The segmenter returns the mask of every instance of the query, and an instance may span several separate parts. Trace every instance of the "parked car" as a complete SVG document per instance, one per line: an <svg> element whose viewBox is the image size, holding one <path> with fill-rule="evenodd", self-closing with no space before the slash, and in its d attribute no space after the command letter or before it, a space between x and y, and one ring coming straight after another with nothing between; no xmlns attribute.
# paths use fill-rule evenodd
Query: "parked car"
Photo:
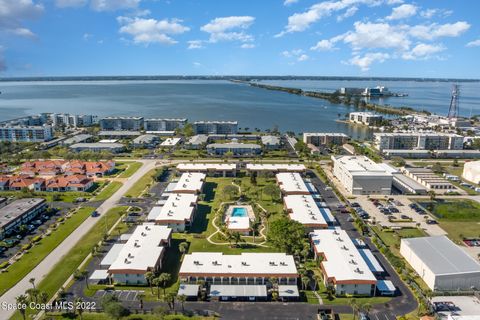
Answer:
<svg viewBox="0 0 480 320"><path fill-rule="evenodd" d="M410 220L411 218L409 216L405 215L401 215L401 219L403 219L408 220L406 219Z"/></svg>
<svg viewBox="0 0 480 320"><path fill-rule="evenodd" d="M356 202L354 202L350 204L351 206L351 207L355 208L356 207L360 207L360 204Z"/></svg>
<svg viewBox="0 0 480 320"><path fill-rule="evenodd" d="M98 217L99 215L100 214L96 211L94 211L91 213L91 217Z"/></svg>
<svg viewBox="0 0 480 320"><path fill-rule="evenodd" d="M432 219L428 219L426 222L426 223L431 225L435 224L439 224L438 223L437 221Z"/></svg>

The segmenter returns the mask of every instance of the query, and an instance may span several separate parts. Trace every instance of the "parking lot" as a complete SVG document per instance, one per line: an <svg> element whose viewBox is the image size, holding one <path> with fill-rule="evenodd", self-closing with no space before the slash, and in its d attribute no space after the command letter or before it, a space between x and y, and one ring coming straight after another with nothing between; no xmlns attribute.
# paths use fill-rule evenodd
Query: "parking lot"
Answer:
<svg viewBox="0 0 480 320"><path fill-rule="evenodd" d="M135 290L98 290L95 294L95 299L98 301L102 299L105 295L110 294L115 296L121 301L137 301L137 296L139 295L143 295L145 291Z"/></svg>

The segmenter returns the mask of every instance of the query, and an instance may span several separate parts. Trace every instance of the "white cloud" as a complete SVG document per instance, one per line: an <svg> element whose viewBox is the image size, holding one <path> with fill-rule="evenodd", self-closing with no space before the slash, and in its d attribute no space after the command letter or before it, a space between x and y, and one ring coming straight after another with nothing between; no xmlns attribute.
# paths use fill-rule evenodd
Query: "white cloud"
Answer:
<svg viewBox="0 0 480 320"><path fill-rule="evenodd" d="M367 71L370 69L370 65L375 62L379 62L382 63L386 60L390 58L390 55L386 53L374 52L370 52L363 55L365 56L356 55L349 60L348 63L349 64L357 66L363 71Z"/></svg>
<svg viewBox="0 0 480 320"><path fill-rule="evenodd" d="M132 9L137 8L140 2L140 0L91 0L90 5L91 8L95 11L113 11L123 9Z"/></svg>
<svg viewBox="0 0 480 320"><path fill-rule="evenodd" d="M31 0L0 0L0 33L5 33L25 37L33 37L34 33L23 25L23 21L34 19L43 13L44 9L43 4L36 3Z"/></svg>
<svg viewBox="0 0 480 320"><path fill-rule="evenodd" d="M289 5L297 3L299 0L284 0L283 4L285 5L283 6L289 6Z"/></svg>
<svg viewBox="0 0 480 320"><path fill-rule="evenodd" d="M349 8L342 14L338 16L337 17L337 21L343 21L343 20L352 16L358 11L358 7L354 6Z"/></svg>
<svg viewBox="0 0 480 320"><path fill-rule="evenodd" d="M318 41L316 45L311 47L310 50L319 51L330 51L335 49L335 41L325 39L323 40Z"/></svg>
<svg viewBox="0 0 480 320"><path fill-rule="evenodd" d="M197 62L193 62L193 66L199 68L197 67L202 67L203 65L201 63Z"/></svg>
<svg viewBox="0 0 480 320"><path fill-rule="evenodd" d="M255 48L255 45L250 43L245 43L240 46L242 49L250 49Z"/></svg>
<svg viewBox="0 0 480 320"><path fill-rule="evenodd" d="M386 4L387 3L389 5L395 5L404 3L404 1L402 0L387 0Z"/></svg>
<svg viewBox="0 0 480 320"><path fill-rule="evenodd" d="M203 43L203 41L199 40L192 40L188 41L188 49L199 49L204 48Z"/></svg>
<svg viewBox="0 0 480 320"><path fill-rule="evenodd" d="M229 41L252 42L254 39L252 35L246 33L244 30L248 29L253 23L255 20L255 18L251 16L231 16L225 17L215 18L205 25L201 27L202 31L209 33L210 36L208 41L211 43L214 43L222 41Z"/></svg>
<svg viewBox="0 0 480 320"><path fill-rule="evenodd" d="M55 0L55 5L60 8L75 7L81 7L87 4L87 0Z"/></svg>
<svg viewBox="0 0 480 320"><path fill-rule="evenodd" d="M405 19L413 16L416 15L418 7L414 5L410 4L404 4L392 9L391 15L387 16L386 19L389 20L394 20Z"/></svg>
<svg viewBox="0 0 480 320"><path fill-rule="evenodd" d="M374 6L382 3L378 0L338 0L336 1L325 1L315 4L305 11L301 13L295 13L288 18L288 23L282 32L278 33L275 37L280 37L288 33L299 32L304 31L310 27L314 23L325 17L329 16L333 13L341 11L360 4L366 4L370 6Z"/></svg>
<svg viewBox="0 0 480 320"><path fill-rule="evenodd" d="M354 25L355 30L347 32L343 37L344 42L350 44L354 50L358 50L366 48L391 48L401 50L408 50L410 43L407 32L399 28L392 26L387 23L371 23L355 22Z"/></svg>
<svg viewBox="0 0 480 320"><path fill-rule="evenodd" d="M429 44L421 43L417 45L411 50L412 51L407 52L402 55L402 58L407 60L428 59L432 57L435 54L445 50L446 49L443 45L439 44Z"/></svg>
<svg viewBox="0 0 480 320"><path fill-rule="evenodd" d="M152 43L173 44L178 42L171 37L171 35L181 34L190 30L191 29L181 24L182 21L178 19L171 19L157 20L152 18L151 19L122 17L117 17L117 21L122 25L119 31L121 33L127 34L133 37L133 42L137 44L148 44Z"/></svg>
<svg viewBox="0 0 480 320"><path fill-rule="evenodd" d="M464 21L459 21L455 23L449 23L441 25L435 23L428 25L420 25L412 26L409 32L411 36L421 39L428 40L432 40L439 37L456 37L462 34L470 28L470 24Z"/></svg>
<svg viewBox="0 0 480 320"><path fill-rule="evenodd" d="M297 61L301 61L299 62L305 61L309 59L309 56L305 54L302 54L298 57Z"/></svg>
<svg viewBox="0 0 480 320"><path fill-rule="evenodd" d="M449 10L434 8L430 8L432 9L427 9L423 10L420 12L420 16L426 19L430 19L434 17L434 16L438 16L444 18L449 16L454 12L450 10Z"/></svg>
<svg viewBox="0 0 480 320"><path fill-rule="evenodd" d="M480 39L479 39L472 41L466 44L466 47L480 47Z"/></svg>

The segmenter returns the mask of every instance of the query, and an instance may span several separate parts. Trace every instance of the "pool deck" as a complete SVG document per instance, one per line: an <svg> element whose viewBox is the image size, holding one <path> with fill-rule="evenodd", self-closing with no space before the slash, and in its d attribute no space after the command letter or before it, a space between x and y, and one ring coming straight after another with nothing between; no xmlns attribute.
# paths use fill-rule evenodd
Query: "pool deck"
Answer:
<svg viewBox="0 0 480 320"><path fill-rule="evenodd" d="M227 225L227 228L231 230L246 233L250 232L250 222L255 221L255 215L253 209L251 205L230 205L225 212L224 216L224 220ZM248 214L245 217L241 216L234 217L232 216L234 208L244 208Z"/></svg>

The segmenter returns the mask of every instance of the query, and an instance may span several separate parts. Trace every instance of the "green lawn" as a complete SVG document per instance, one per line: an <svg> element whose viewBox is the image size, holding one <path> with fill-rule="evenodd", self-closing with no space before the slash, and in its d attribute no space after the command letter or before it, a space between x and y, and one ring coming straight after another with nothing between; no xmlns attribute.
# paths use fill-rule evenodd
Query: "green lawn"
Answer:
<svg viewBox="0 0 480 320"><path fill-rule="evenodd" d="M449 238L458 243L462 243L464 238L480 238L480 221L475 222L467 221L452 221L440 219L439 222L440 227L445 230L448 234Z"/></svg>
<svg viewBox="0 0 480 320"><path fill-rule="evenodd" d="M99 194L98 194L92 199L95 201L103 201L111 197L114 193L120 189L123 184L122 183L117 181L112 181L114 182L111 182L105 187L101 190Z"/></svg>
<svg viewBox="0 0 480 320"><path fill-rule="evenodd" d="M30 249L22 258L7 269L8 272L0 273L0 295L4 294L4 293L32 270L37 265L55 248L90 215L94 208L90 207L85 207L80 209L62 224L57 229L53 231L51 235L44 238Z"/></svg>
<svg viewBox="0 0 480 320"><path fill-rule="evenodd" d="M167 320L185 320L189 319L194 320L203 319L201 320L216 319L213 317L190 317L184 316L180 314L174 315L167 315L160 318L160 315L144 314L146 315L138 314L133 314L127 317L122 317L123 320L156 320L160 319ZM111 320L111 317L104 313L92 313L84 312L82 316L82 320ZM49 313L47 318L52 320L57 319L61 320L62 319L80 319L79 315L75 317L71 314L63 313L64 314L58 313Z"/></svg>
<svg viewBox="0 0 480 320"><path fill-rule="evenodd" d="M125 168L123 172L122 172L117 176L120 178L128 178L132 176L142 165L142 163L140 162L123 162L122 164Z"/></svg>
<svg viewBox="0 0 480 320"><path fill-rule="evenodd" d="M200 157L202 157L203 154L201 150L197 150L181 149L177 149L179 150L174 150L171 155L172 157L183 158L187 158L192 159Z"/></svg>
<svg viewBox="0 0 480 320"><path fill-rule="evenodd" d="M110 210L102 217L98 221L88 233L78 241L77 245L71 250L53 267L53 271L48 274L37 286L38 290L46 292L51 298L56 291L57 292L69 277L78 268L80 264L88 255L91 251L94 245L101 241L106 230L110 229L115 223L126 211L126 207L115 207ZM13 318L14 319L21 319L21 315L17 312ZM32 310L27 310L29 314L33 313Z"/></svg>
<svg viewBox="0 0 480 320"><path fill-rule="evenodd" d="M391 248L392 252L397 250L400 245L400 240L403 238L422 237L427 235L422 229L414 228L404 228L400 230L383 229L378 226L371 227L378 236L387 246Z"/></svg>
<svg viewBox="0 0 480 320"><path fill-rule="evenodd" d="M27 193L20 191L0 191L0 197L15 197L19 198L34 197L40 197L45 199L49 202L53 201L55 196L55 201L59 201L72 203L76 199L81 197L88 199L91 197L91 192L37 192Z"/></svg>
<svg viewBox="0 0 480 320"><path fill-rule="evenodd" d="M130 197L137 198L135 197L140 197L147 188L147 187L152 185L154 181L154 179L153 179L157 169L152 169L143 176L126 192L125 196Z"/></svg>

